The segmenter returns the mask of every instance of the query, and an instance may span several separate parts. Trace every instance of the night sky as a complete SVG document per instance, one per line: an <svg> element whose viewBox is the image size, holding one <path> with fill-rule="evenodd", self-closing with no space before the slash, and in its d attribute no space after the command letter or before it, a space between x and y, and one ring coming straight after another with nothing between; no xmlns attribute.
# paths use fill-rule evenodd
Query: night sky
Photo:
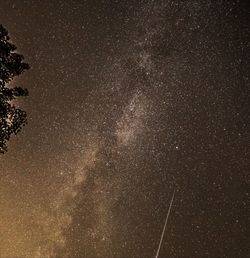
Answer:
<svg viewBox="0 0 250 258"><path fill-rule="evenodd" d="M18 135L12 137L6 154L0 156L0 257L59 258L63 257L140 258L155 257L171 197L175 189L175 196L160 252L159 258L168 257L250 257L249 231L250 219L249 209L250 181L250 95L249 86L250 64L250 5L245 1L224 1L196 0L190 1L154 0L0 0L0 23L8 29L12 41L31 66L30 70L15 80L14 84L29 88L29 96L18 100L18 105L28 113L28 123Z"/></svg>

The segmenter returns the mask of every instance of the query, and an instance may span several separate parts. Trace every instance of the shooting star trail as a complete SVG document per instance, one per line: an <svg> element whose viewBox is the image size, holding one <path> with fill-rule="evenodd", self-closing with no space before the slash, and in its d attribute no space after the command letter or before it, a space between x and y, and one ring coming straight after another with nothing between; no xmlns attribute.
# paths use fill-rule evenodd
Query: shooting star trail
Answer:
<svg viewBox="0 0 250 258"><path fill-rule="evenodd" d="M166 227L170 213L174 199L175 194L175 190L174 190L171 201L169 207L165 222L161 236L159 244L155 258L158 258L160 250L162 243L162 242L164 235Z"/></svg>

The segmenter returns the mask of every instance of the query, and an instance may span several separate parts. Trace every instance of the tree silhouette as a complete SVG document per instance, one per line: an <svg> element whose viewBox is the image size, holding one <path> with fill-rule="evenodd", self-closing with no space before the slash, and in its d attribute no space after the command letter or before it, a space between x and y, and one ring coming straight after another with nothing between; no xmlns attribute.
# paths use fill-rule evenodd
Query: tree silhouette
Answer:
<svg viewBox="0 0 250 258"><path fill-rule="evenodd" d="M8 85L15 77L21 74L26 70L29 69L29 65L23 62L24 57L16 52L15 54L16 46L8 41L10 40L8 35L8 31L0 24L0 153L3 153L7 151L7 144L12 134L17 134L21 129L27 122L27 118L26 112L18 108L16 108L13 102L16 98L28 95L28 90L20 87L15 87L9 88Z"/></svg>

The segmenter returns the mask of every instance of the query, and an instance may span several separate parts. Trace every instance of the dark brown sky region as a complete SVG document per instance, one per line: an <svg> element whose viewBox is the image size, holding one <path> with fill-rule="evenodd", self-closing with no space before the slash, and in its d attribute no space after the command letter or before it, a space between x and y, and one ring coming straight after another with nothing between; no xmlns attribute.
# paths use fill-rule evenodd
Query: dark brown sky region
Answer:
<svg viewBox="0 0 250 258"><path fill-rule="evenodd" d="M6 154L0 156L0 257L35 258L150 258L155 257L172 194L175 189L175 196L158 258L175 257L203 258L224 257L235 258L250 257L249 232L250 157L249 146L250 105L249 90L250 5L245 1L226 1L194 0L190 1L160 0L149 1L133 0L0 0L0 22L9 32L12 41L31 66L30 70L15 80L14 84L29 88L29 96L18 101L18 105L28 112L28 125L16 136L11 137Z"/></svg>

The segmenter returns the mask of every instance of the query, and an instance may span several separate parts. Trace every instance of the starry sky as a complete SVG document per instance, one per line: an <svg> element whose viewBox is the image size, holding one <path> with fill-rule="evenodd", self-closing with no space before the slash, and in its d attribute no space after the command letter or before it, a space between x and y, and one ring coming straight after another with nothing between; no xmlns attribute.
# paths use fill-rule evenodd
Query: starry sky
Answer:
<svg viewBox="0 0 250 258"><path fill-rule="evenodd" d="M156 0L0 0L0 22L8 29L12 41L31 66L30 70L15 80L14 84L29 88L29 97L18 100L17 105L28 112L28 125L9 142L7 153L0 156L0 257L54 258L69 257L117 258L134 257L155 257L173 191L175 196L161 248L159 257L250 257L249 232L250 157L249 146L250 105L249 74L250 5L245 1L226 1L194 0L190 1Z"/></svg>

